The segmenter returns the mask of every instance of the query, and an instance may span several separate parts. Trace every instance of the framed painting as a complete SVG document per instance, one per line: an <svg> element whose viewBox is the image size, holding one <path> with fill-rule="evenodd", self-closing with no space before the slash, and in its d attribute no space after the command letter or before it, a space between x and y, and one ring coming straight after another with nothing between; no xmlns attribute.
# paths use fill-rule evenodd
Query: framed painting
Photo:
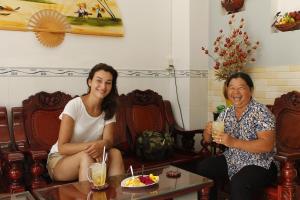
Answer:
<svg viewBox="0 0 300 200"><path fill-rule="evenodd" d="M0 29L8 30L27 31L32 31L66 33L97 35L119 36L123 36L124 32L123 29L123 25L120 13L116 0L0 0Z"/></svg>

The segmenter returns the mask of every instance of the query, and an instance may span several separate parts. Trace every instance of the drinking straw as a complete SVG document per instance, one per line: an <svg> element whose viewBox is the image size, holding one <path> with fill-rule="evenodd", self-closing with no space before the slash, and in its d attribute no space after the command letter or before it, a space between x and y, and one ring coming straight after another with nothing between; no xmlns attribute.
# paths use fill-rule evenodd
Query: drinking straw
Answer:
<svg viewBox="0 0 300 200"><path fill-rule="evenodd" d="M103 150L103 155L102 162L103 164L105 157L105 147L106 149L105 144Z"/></svg>
<svg viewBox="0 0 300 200"><path fill-rule="evenodd" d="M108 153L105 153L104 163L105 161L106 163Z"/></svg>
<svg viewBox="0 0 300 200"><path fill-rule="evenodd" d="M130 165L131 175L132 173L132 179L134 177L132 165Z"/></svg>

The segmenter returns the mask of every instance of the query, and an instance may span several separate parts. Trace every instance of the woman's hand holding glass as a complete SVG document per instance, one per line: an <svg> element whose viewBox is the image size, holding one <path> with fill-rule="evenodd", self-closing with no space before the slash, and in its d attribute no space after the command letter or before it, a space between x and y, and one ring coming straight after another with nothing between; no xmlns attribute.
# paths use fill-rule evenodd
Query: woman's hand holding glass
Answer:
<svg viewBox="0 0 300 200"><path fill-rule="evenodd" d="M206 142L210 142L212 141L218 144L222 144L229 147L232 143L234 138L224 132L224 122L222 121L215 121L211 122L211 121L207 123L204 132L204 139Z"/></svg>
<svg viewBox="0 0 300 200"><path fill-rule="evenodd" d="M232 137L223 131L216 131L215 135L213 137L213 141L217 143L217 144L221 144L228 147L233 147L233 144L235 140L236 139Z"/></svg>
<svg viewBox="0 0 300 200"><path fill-rule="evenodd" d="M204 130L203 137L204 135L204 140L207 142L211 142L212 138L212 123L211 121L207 123L205 128Z"/></svg>

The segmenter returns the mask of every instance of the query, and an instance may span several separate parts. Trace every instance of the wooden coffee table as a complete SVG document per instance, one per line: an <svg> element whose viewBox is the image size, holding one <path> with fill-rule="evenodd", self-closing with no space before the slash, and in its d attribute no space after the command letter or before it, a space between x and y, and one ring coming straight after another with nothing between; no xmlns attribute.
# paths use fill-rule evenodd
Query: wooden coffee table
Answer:
<svg viewBox="0 0 300 200"><path fill-rule="evenodd" d="M130 175L108 177L107 181L109 185L107 189L100 191L95 191L91 190L89 182L85 181L66 184L58 186L54 186L35 190L32 192L37 199L44 200L51 200L55 199L58 200L85 199L83 200L92 199L99 199L103 200L110 199L122 200L133 199L169 199L189 193L194 192L198 192L198 199L203 200L208 200L208 195L210 187L213 185L213 181L209 179L190 172L173 166L167 166L163 167L143 171L145 175L151 173L155 175L159 175L159 183L150 187L130 189L121 187L120 184L122 180ZM181 172L181 176L177 178L170 178L165 175L169 170Z"/></svg>

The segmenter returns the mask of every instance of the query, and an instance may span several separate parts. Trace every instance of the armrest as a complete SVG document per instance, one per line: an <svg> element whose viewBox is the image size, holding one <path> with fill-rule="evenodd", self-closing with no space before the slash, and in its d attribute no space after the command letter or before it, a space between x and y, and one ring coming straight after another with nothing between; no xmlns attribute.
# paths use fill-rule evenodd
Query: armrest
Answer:
<svg viewBox="0 0 300 200"><path fill-rule="evenodd" d="M177 145L177 149L179 149L188 153L196 153L194 150L194 136L197 134L203 134L204 130L204 129L189 130L185 130L176 123L174 116L172 111L171 104L168 100L164 100L164 105L167 121L173 134L174 134L175 140L175 144ZM202 147L202 149L198 152L197 153L199 154L203 157L207 157L211 155L212 155L211 149L210 151L208 147L212 145L204 142L203 138L202 138L200 143ZM181 142L177 141L181 139Z"/></svg>
<svg viewBox="0 0 300 200"><path fill-rule="evenodd" d="M28 144L25 131L24 125L23 112L23 108L21 107L14 107L11 109L12 115L12 127L13 133L12 135L13 143L16 145L17 149L24 151L27 147L28 149Z"/></svg>
<svg viewBox="0 0 300 200"><path fill-rule="evenodd" d="M300 158L300 153L289 153L279 152L273 157L277 160L282 162L291 161L299 160Z"/></svg>
<svg viewBox="0 0 300 200"><path fill-rule="evenodd" d="M214 152L216 151L213 143L208 143L204 141L203 136L201 139L200 143L202 148L201 148L199 152L196 152L194 149L194 142L195 144L194 136L200 134L202 135L204 131L203 129L189 130L183 130L182 128L174 127L172 131L176 140L182 139L181 140L181 141L178 148L178 141L175 141L178 150L188 153L194 153L198 154L203 158L211 156L213 154L213 150Z"/></svg>
<svg viewBox="0 0 300 200"><path fill-rule="evenodd" d="M187 130L185 130L182 128L176 125L173 127L172 126L173 132L173 133L181 135L185 135L184 134L190 135L203 134L204 130L204 129Z"/></svg>

